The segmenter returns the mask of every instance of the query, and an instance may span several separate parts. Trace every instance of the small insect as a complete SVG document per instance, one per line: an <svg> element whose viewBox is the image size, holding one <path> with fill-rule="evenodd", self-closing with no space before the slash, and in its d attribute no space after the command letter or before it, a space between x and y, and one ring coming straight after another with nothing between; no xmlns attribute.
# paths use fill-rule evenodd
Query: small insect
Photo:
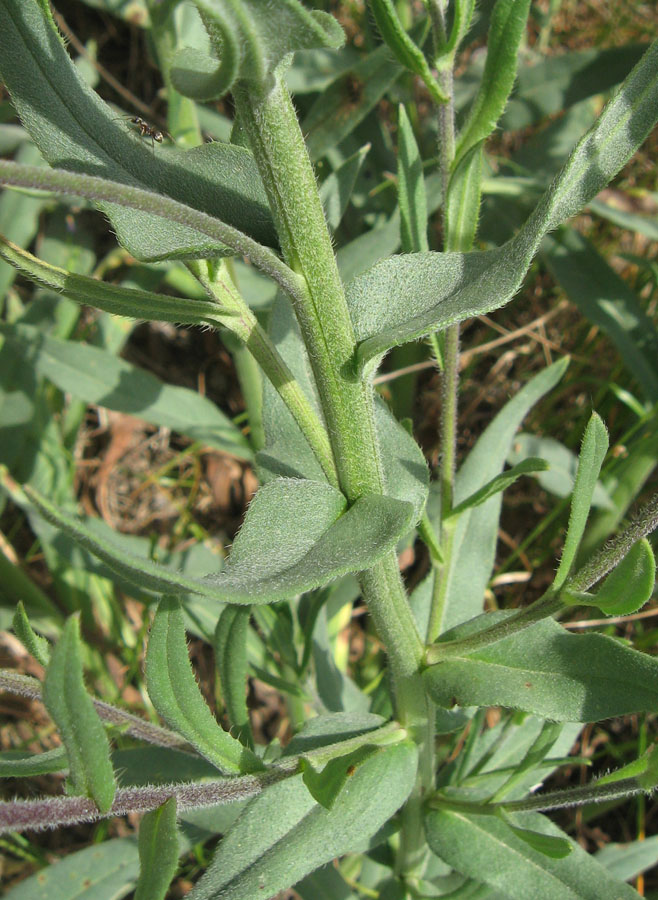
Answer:
<svg viewBox="0 0 658 900"><path fill-rule="evenodd" d="M134 116L129 119L130 123L136 126L140 133L141 137L149 136L151 139L153 147L155 142L162 144L164 137L163 132L151 125L140 116Z"/></svg>
<svg viewBox="0 0 658 900"><path fill-rule="evenodd" d="M140 116L122 117L121 118L125 119L138 130L141 137L150 137L153 150L154 150L155 141L161 145L164 139L165 133L152 125Z"/></svg>

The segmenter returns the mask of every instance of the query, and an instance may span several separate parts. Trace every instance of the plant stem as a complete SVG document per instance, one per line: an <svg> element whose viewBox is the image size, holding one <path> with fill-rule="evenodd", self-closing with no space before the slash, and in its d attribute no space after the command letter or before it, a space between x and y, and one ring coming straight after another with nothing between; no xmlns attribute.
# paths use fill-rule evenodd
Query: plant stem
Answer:
<svg viewBox="0 0 658 900"><path fill-rule="evenodd" d="M234 100L267 191L285 259L289 267L303 279L304 288L291 297L309 357L328 430L341 489L351 503L366 493L383 494L383 475L374 424L374 394L370 383L352 377L355 338L344 292L311 163L290 97L280 81L267 93L258 93L241 84L234 90ZM363 593L377 631L386 646L393 679L397 714L403 724L415 720L418 701L406 683L417 678L424 652L402 583L395 553L362 576Z"/></svg>

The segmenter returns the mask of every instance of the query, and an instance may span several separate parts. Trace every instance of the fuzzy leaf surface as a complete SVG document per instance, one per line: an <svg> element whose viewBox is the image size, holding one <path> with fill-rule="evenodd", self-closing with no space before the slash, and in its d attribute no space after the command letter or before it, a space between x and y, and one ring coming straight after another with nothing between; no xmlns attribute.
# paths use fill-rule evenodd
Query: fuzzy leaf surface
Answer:
<svg viewBox="0 0 658 900"><path fill-rule="evenodd" d="M93 844L69 855L57 862L42 869L13 888L5 895L8 900L107 900L110 896L114 900L125 897L134 887L139 868L139 861L137 843L133 838L116 838L99 844Z"/></svg>
<svg viewBox="0 0 658 900"><path fill-rule="evenodd" d="M220 678L222 695L229 720L236 737L244 744L253 748L253 739L251 732L246 698L248 669L247 644L247 634L249 626L250 608L229 605L222 611L217 624L214 637L215 658Z"/></svg>
<svg viewBox="0 0 658 900"><path fill-rule="evenodd" d="M218 602L243 604L270 603L322 586L335 577L368 568L395 546L400 537L411 527L413 507L409 503L378 495L371 495L358 499L347 512L345 497L329 485L298 479L279 479L261 487L252 501L224 572L199 578L174 571L131 553L76 517L61 509L32 489L26 489L32 504L46 520L57 527L127 580L144 588L169 594L199 594Z"/></svg>
<svg viewBox="0 0 658 900"><path fill-rule="evenodd" d="M252 752L220 727L202 697L189 661L182 610L176 599L166 597L160 602L151 629L146 658L146 674L148 693L159 715L223 773L232 774L248 773L262 770L262 763Z"/></svg>
<svg viewBox="0 0 658 900"><path fill-rule="evenodd" d="M134 900L163 900L178 864L179 846L176 822L176 798L172 797L160 807L146 814L140 822L138 847L140 860L140 874L136 888Z"/></svg>
<svg viewBox="0 0 658 900"><path fill-rule="evenodd" d="M550 900L637 900L639 894L630 886L616 880L598 863L576 844L572 842L573 851L563 859L552 858L534 849L517 835L504 821L493 815L474 815L448 809L429 813L426 820L426 834L431 848L442 859L459 871L500 891L511 900L526 900L530 896ZM539 814L527 814L514 819L527 829L543 833L550 837L565 839L563 832Z"/></svg>
<svg viewBox="0 0 658 900"><path fill-rule="evenodd" d="M56 725L66 748L71 783L75 792L89 796L95 803L102 814L111 808L116 786L110 755L109 743L103 726L84 684L78 618L70 617L67 621L60 637L52 651L44 682L42 695L45 706Z"/></svg>
<svg viewBox="0 0 658 900"><path fill-rule="evenodd" d="M428 691L436 703L444 707L500 706L523 710L548 719L565 722L590 722L641 711L652 712L658 710L658 659L625 646L615 639L599 634L572 635L551 619L546 619L466 657L453 657L426 670L424 676Z"/></svg>
<svg viewBox="0 0 658 900"><path fill-rule="evenodd" d="M356 362L358 366L392 347L423 336L432 331L503 306L516 293L544 235L581 210L613 177L638 148L658 119L658 44L658 40L651 45L592 128L583 136L531 215L516 235L499 249L468 253L423 253L389 257L347 284L347 296L359 345Z"/></svg>
<svg viewBox="0 0 658 900"><path fill-rule="evenodd" d="M260 900L288 887L337 856L367 847L368 841L405 801L413 786L417 762L417 749L409 741L379 750L365 761L348 780L330 810L315 803L300 775L277 784L252 801L220 844L209 869L190 895L190 900Z"/></svg>
<svg viewBox="0 0 658 900"><path fill-rule="evenodd" d="M568 528L561 560L553 584L554 590L559 590L565 582L575 559L586 525L601 467L609 446L607 431L599 416L593 412L586 428L581 447L572 498Z"/></svg>

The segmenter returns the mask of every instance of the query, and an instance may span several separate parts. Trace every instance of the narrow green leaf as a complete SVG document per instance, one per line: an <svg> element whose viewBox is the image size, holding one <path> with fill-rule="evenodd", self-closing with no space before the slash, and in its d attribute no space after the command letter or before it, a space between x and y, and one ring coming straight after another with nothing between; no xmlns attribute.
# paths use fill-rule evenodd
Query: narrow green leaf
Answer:
<svg viewBox="0 0 658 900"><path fill-rule="evenodd" d="M43 686L43 701L58 729L67 753L71 784L75 792L89 796L96 804L100 812L105 813L111 808L116 788L113 769L111 764L109 743L104 728L84 685L78 617L74 616L68 619L63 629L61 636L52 651Z"/></svg>
<svg viewBox="0 0 658 900"><path fill-rule="evenodd" d="M500 492L480 506L464 510L458 518L450 523L455 525L450 569L445 574L445 597L435 623L437 630L428 636L433 640L444 631L481 613L485 591L492 573L495 557L502 499ZM483 487L501 472L519 426L532 407L561 380L568 364L566 357L537 374L507 403L485 430L469 453L458 471L455 482L455 503L459 505ZM433 491L428 502L428 512L436 528L439 518L438 493Z"/></svg>
<svg viewBox="0 0 658 900"><path fill-rule="evenodd" d="M392 0L370 0L370 6L380 33L385 43L400 64L421 78L425 84L435 103L440 104L446 104L449 98L434 77L422 51L405 31L399 19Z"/></svg>
<svg viewBox="0 0 658 900"><path fill-rule="evenodd" d="M594 492L602 465L609 446L607 431L601 419L596 413L592 413L583 438L572 498L568 528L561 560L552 587L557 592L564 584L572 568L588 518Z"/></svg>
<svg viewBox="0 0 658 900"><path fill-rule="evenodd" d="M220 727L201 695L188 656L182 612L179 602L172 598L163 598L158 607L151 629L146 659L146 674L148 693L158 714L222 772L236 774L261 771L263 766L258 757Z"/></svg>
<svg viewBox="0 0 658 900"><path fill-rule="evenodd" d="M552 858L534 849L496 815L472 815L448 809L429 813L426 820L426 835L431 848L443 860L458 871L488 885L510 900L527 900L530 896L547 900L637 900L638 895L633 888L615 879L577 844L571 841L572 851L566 858ZM568 840L558 827L539 814L526 814L514 818L525 830L533 830L564 841Z"/></svg>
<svg viewBox="0 0 658 900"><path fill-rule="evenodd" d="M656 562L651 545L648 540L644 539L635 543L624 558L603 582L599 590L593 594L574 593L570 595L567 590L570 605L581 605L597 607L606 615L622 616L634 613L647 603L653 594L656 572Z"/></svg>
<svg viewBox="0 0 658 900"><path fill-rule="evenodd" d="M132 838L116 838L100 843L96 843L68 855L58 862L43 868L8 891L5 900L104 900L126 896L134 886L139 870L137 841Z"/></svg>
<svg viewBox="0 0 658 900"><path fill-rule="evenodd" d="M176 823L176 798L172 797L159 808L143 816L140 824L138 845L140 864L140 872L133 900L164 900L178 864L179 846Z"/></svg>
<svg viewBox="0 0 658 900"><path fill-rule="evenodd" d="M249 626L250 607L227 606L220 615L214 637L215 659L219 671L222 694L234 736L244 745L253 749L254 745L246 702L248 668L247 647L247 634Z"/></svg>
<svg viewBox="0 0 658 900"><path fill-rule="evenodd" d="M549 722L544 722L538 735L521 760L515 767L515 769L497 790L491 799L492 803L500 801L506 796L518 785L523 783L527 777L528 773L536 772L565 729L563 723ZM542 778L546 776L542 773Z"/></svg>
<svg viewBox="0 0 658 900"><path fill-rule="evenodd" d="M221 842L210 867L189 896L191 900L209 900L221 896L223 900L269 897L294 884L312 871L346 852L356 852L367 849L370 839L391 817L405 801L414 784L417 762L417 750L411 742L406 741L380 750L359 766L329 810L314 801L300 775L274 785L252 801Z"/></svg>
<svg viewBox="0 0 658 900"><path fill-rule="evenodd" d="M250 506L224 572L199 578L177 572L136 555L106 538L101 530L58 508L32 488L24 489L31 503L46 520L59 528L127 580L146 589L169 594L195 593L218 602L243 604L270 603L322 586L335 577L369 568L396 545L401 536L411 527L413 509L412 504L373 494L359 499L345 512L345 497L327 484L295 479L279 479L261 487Z"/></svg>
<svg viewBox="0 0 658 900"><path fill-rule="evenodd" d="M497 0L493 12L489 31L486 62L479 89L458 139L455 154L455 166L459 163L470 150L491 134L504 110L515 80L519 48L525 33L530 4L530 0Z"/></svg>
<svg viewBox="0 0 658 900"><path fill-rule="evenodd" d="M544 459L534 457L530 457L498 475L470 496L453 508L449 514L450 518L459 515L467 509L473 508L482 504L492 496L505 490L521 476L546 470L550 467Z"/></svg>
<svg viewBox="0 0 658 900"><path fill-rule="evenodd" d="M356 361L358 367L392 347L423 336L432 331L502 306L514 296L544 235L581 209L606 185L638 148L658 118L658 45L658 40L652 44L593 126L582 138L557 176L519 232L499 249L462 254L454 252L409 254L385 259L347 284L347 296L359 346Z"/></svg>
<svg viewBox="0 0 658 900"><path fill-rule="evenodd" d="M34 754L21 751L5 751L0 754L0 777L26 777L63 771L69 767L66 749L63 745L48 751Z"/></svg>
<svg viewBox="0 0 658 900"><path fill-rule="evenodd" d="M658 660L601 634L573 635L551 619L546 619L463 658L451 658L427 669L424 676L429 693L441 707L500 706L520 709L558 722L589 722L640 711L653 712L658 709Z"/></svg>
<svg viewBox="0 0 658 900"><path fill-rule="evenodd" d="M483 143L480 142L467 151L461 159L450 176L445 207L445 216L446 250L469 252L473 246L479 219L482 179Z"/></svg>
<svg viewBox="0 0 658 900"><path fill-rule="evenodd" d="M398 200L400 212L401 251L405 253L427 251L429 248L427 236L427 206L422 162L411 124L407 115L404 105L400 104L398 116L398 163L397 167L398 183Z"/></svg>
<svg viewBox="0 0 658 900"><path fill-rule="evenodd" d="M47 667L50 657L50 645L48 641L35 633L30 624L22 602L19 602L12 620L12 626L16 635L28 651L42 666Z"/></svg>
<svg viewBox="0 0 658 900"><path fill-rule="evenodd" d="M0 234L0 257L20 271L23 275L36 283L73 299L78 303L92 306L109 313L137 319L172 322L176 324L217 325L221 320L221 307L210 301L186 298L182 299L104 282L54 266L26 252Z"/></svg>

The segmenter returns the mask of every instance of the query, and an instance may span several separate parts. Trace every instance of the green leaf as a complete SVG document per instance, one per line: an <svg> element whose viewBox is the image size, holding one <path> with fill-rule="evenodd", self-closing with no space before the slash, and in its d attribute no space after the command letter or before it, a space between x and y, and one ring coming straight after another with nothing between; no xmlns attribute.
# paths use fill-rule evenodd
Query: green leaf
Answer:
<svg viewBox="0 0 658 900"><path fill-rule="evenodd" d="M272 895L294 884L312 871L342 854L366 849L370 840L406 800L414 784L418 752L412 743L406 741L380 750L359 766L329 811L314 801L300 776L288 779L266 790L250 804L221 842L210 867L190 895L190 900L208 900L220 896L225 900L258 900Z"/></svg>
<svg viewBox="0 0 658 900"><path fill-rule="evenodd" d="M467 509L477 507L496 494L504 491L520 477L524 475L547 470L549 466L545 459L530 457L496 476L486 484L451 510L449 518L459 515Z"/></svg>
<svg viewBox="0 0 658 900"><path fill-rule="evenodd" d="M569 605L581 605L598 607L605 615L623 616L634 613L647 603L653 594L656 574L656 563L651 544L644 539L635 543L624 558L603 582L599 590L593 594L575 593L569 596Z"/></svg>
<svg viewBox="0 0 658 900"><path fill-rule="evenodd" d="M478 91L457 141L455 153L455 167L468 152L491 134L504 110L515 80L519 48L526 31L526 26L531 0L497 0L491 19L485 67Z"/></svg>
<svg viewBox="0 0 658 900"><path fill-rule="evenodd" d="M250 233L255 239L269 244L276 241L266 197L252 155L244 148L218 141L186 151L162 145L155 152L143 139L86 85L60 39L47 6L34 0L8 0L0 6L0 71L18 113L49 164L163 192ZM121 243L137 258L148 259L222 254L227 251L221 244L185 226L174 224L155 216L103 203L101 207L109 216Z"/></svg>
<svg viewBox="0 0 658 900"><path fill-rule="evenodd" d="M93 844L65 857L60 861L46 867L8 891L6 895L7 900L105 900L125 897L134 887L139 868L139 861L137 843L133 838L121 838Z"/></svg>
<svg viewBox="0 0 658 900"><path fill-rule="evenodd" d="M17 637L28 651L42 666L47 667L50 657L50 645L48 641L35 633L30 624L22 602L19 601L12 622L12 626Z"/></svg>
<svg viewBox="0 0 658 900"><path fill-rule="evenodd" d="M446 104L449 99L445 92L439 84L433 74L421 49L405 31L399 18L392 0L370 0L370 6L378 28L384 42L401 65L422 79L435 104Z"/></svg>
<svg viewBox="0 0 658 900"><path fill-rule="evenodd" d="M1 324L0 331L22 354L38 375L48 378L59 388L86 402L133 415L155 425L168 427L195 440L245 459L252 458L248 441L231 421L212 401L187 388L165 384L155 376L98 347L48 336L33 326L20 324L12 325Z"/></svg>
<svg viewBox="0 0 658 900"><path fill-rule="evenodd" d="M472 249L477 230L480 208L482 177L483 142L479 142L465 153L450 176L445 207L445 218L446 248L450 250L467 251Z"/></svg>
<svg viewBox="0 0 658 900"><path fill-rule="evenodd" d="M427 251L429 247L427 237L427 206L422 161L411 125L404 106L400 103L398 117L398 200L400 212L401 251L405 253Z"/></svg>
<svg viewBox="0 0 658 900"><path fill-rule="evenodd" d="M64 626L61 636L52 651L43 686L43 701L60 734L67 753L71 784L74 792L86 795L94 801L102 814L108 812L112 805L116 787L110 756L110 746L104 728L84 685L78 617L69 618Z"/></svg>
<svg viewBox="0 0 658 900"><path fill-rule="evenodd" d="M151 629L146 658L146 674L148 693L158 714L222 772L235 774L260 771L264 768L258 757L219 726L200 693L188 656L182 612L178 601L172 598L163 598L158 607Z"/></svg>
<svg viewBox="0 0 658 900"><path fill-rule="evenodd" d="M246 702L248 668L247 649L247 634L249 626L250 607L227 606L222 612L217 623L214 639L215 659L219 671L222 695L229 720L236 738L245 745L253 749L254 745Z"/></svg>
<svg viewBox="0 0 658 900"><path fill-rule="evenodd" d="M24 488L31 502L41 515L127 580L149 590L172 594L195 593L219 602L245 604L270 603L322 586L335 577L368 568L397 545L398 540L411 526L412 506L408 503L376 495L361 497L345 512L345 497L329 485L298 479L280 479L262 486L252 501L224 572L199 578L176 572L131 553L105 537L104 532L58 508L32 488Z"/></svg>
<svg viewBox="0 0 658 900"><path fill-rule="evenodd" d="M548 268L572 301L589 320L600 327L615 345L628 371L636 379L648 401L652 404L658 402L658 330L652 319L644 310L641 299L604 259L587 239L572 228L560 229L556 237L546 237L542 244L541 255Z"/></svg>
<svg viewBox="0 0 658 900"><path fill-rule="evenodd" d="M325 13L308 11L296 0L279 0L274 8L257 0L241 0L240 4L223 0L194 0L208 30L215 57L206 56L198 47L184 49L175 56L171 73L173 83L179 92L201 101L221 98L238 79L261 89L268 89L275 70L289 54L299 50L329 47L337 49L345 42L344 33L335 18Z"/></svg>
<svg viewBox="0 0 658 900"><path fill-rule="evenodd" d="M176 324L216 325L222 321L221 307L210 301L186 298L182 299L104 282L51 265L27 253L0 234L0 257L18 269L25 277L51 290L69 297L81 304L93 306L106 312L131 318L172 322Z"/></svg>
<svg viewBox="0 0 658 900"><path fill-rule="evenodd" d="M515 466L527 458L541 457L549 466L538 472L537 479L542 488L558 497L565 498L570 496L573 491L578 462L578 457L562 443L550 437L526 433L520 433L515 436L512 448L507 458L508 463ZM595 487L592 499L592 507L608 510L613 510L615 506L610 496L600 480Z"/></svg>
<svg viewBox="0 0 658 900"><path fill-rule="evenodd" d="M65 747L61 746L48 751L35 754L22 751L5 751L0 754L0 777L26 777L45 774L67 770L69 766Z"/></svg>
<svg viewBox="0 0 658 900"><path fill-rule="evenodd" d="M573 850L566 858L552 858L533 848L498 817L490 815L474 815L448 809L429 813L426 820L427 839L434 853L458 871L490 886L511 900L526 900L530 897L552 900L636 900L638 895L631 887L614 879L599 864L574 842L570 842ZM568 840L559 829L538 813L514 817L526 831L534 830L563 841Z"/></svg>
<svg viewBox="0 0 658 900"><path fill-rule="evenodd" d="M595 487L597 483L602 464L609 446L607 431L601 419L596 413L592 413L583 438L574 486L568 528L561 560L552 587L557 592L564 584L572 567L585 529Z"/></svg>
<svg viewBox="0 0 658 900"><path fill-rule="evenodd" d="M164 900L170 883L178 864L179 846L176 823L176 798L172 797L159 808L143 816L139 828L139 844L140 872L133 900Z"/></svg>
<svg viewBox="0 0 658 900"><path fill-rule="evenodd" d="M472 253L433 253L409 254L385 259L347 284L347 296L359 346L356 361L359 367L391 347L423 336L432 331L503 306L514 296L544 235L578 211L602 189L638 148L658 118L658 44L657 40L649 48L595 124L580 141L557 176L519 232L499 249Z"/></svg>
<svg viewBox="0 0 658 900"><path fill-rule="evenodd" d="M480 506L465 510L454 522L453 548L450 567L446 575L446 593L440 629L431 639L435 639L441 632L477 615L482 611L486 587L491 575L494 563L502 498L499 492ZM485 430L468 455L456 475L454 500L458 506L497 476L501 471L519 425L533 406L560 381L567 367L569 360L563 359L534 376L503 408ZM433 523L438 525L438 494L433 492L428 503L428 510Z"/></svg>
<svg viewBox="0 0 658 900"><path fill-rule="evenodd" d="M549 618L471 654L467 657L451 658L427 669L424 676L429 694L441 707L500 706L518 709L559 722L590 722L640 711L652 712L658 709L658 659L632 649L609 637L599 634L574 635L569 633ZM479 619L479 627L486 626L489 615Z"/></svg>

